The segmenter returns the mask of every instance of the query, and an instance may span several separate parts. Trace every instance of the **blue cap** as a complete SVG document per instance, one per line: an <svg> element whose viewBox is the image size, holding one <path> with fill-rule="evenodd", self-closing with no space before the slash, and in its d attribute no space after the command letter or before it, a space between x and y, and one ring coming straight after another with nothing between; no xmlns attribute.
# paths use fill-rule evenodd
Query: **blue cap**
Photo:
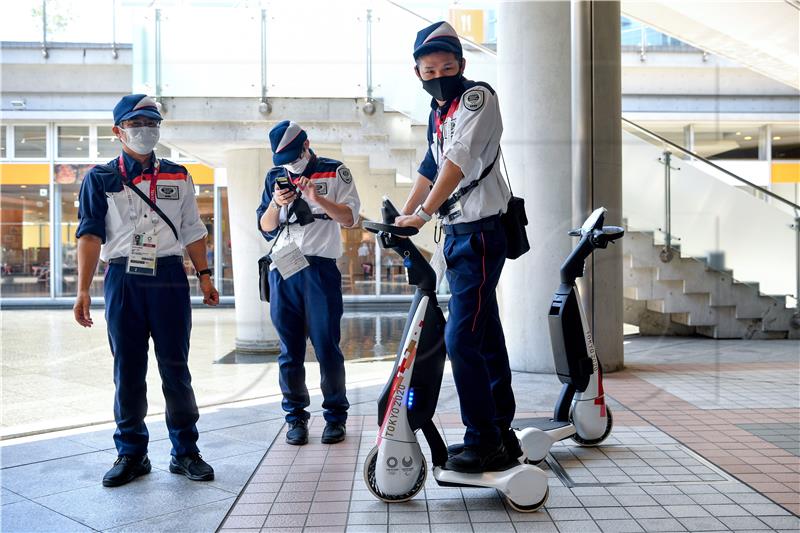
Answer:
<svg viewBox="0 0 800 533"><path fill-rule="evenodd" d="M273 162L276 166L290 163L298 159L302 152L304 143L307 139L307 134L298 124L292 121L285 120L273 127L269 134L270 143L273 153Z"/></svg>
<svg viewBox="0 0 800 533"><path fill-rule="evenodd" d="M163 119L153 98L145 94L132 94L124 97L118 102L113 111L114 124L119 125L122 121L141 116L161 121Z"/></svg>
<svg viewBox="0 0 800 533"><path fill-rule="evenodd" d="M418 32L415 42L413 55L415 60L424 55L437 51L452 52L458 57L463 56L463 51L460 40L457 33L451 25L444 21L439 21L429 26Z"/></svg>

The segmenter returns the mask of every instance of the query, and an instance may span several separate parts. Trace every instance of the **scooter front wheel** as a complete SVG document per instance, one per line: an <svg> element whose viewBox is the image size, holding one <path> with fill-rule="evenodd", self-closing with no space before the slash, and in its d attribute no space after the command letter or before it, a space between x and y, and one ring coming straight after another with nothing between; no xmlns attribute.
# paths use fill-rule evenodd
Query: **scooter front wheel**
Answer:
<svg viewBox="0 0 800 533"><path fill-rule="evenodd" d="M402 502L410 500L420 492L424 486L427 474L427 467L426 462L423 457L418 478L412 488L404 494L398 495L390 495L386 494L377 486L376 477L376 472L378 449L376 445L370 451L365 459L363 471L365 482L370 492L377 498L388 503Z"/></svg>
<svg viewBox="0 0 800 533"><path fill-rule="evenodd" d="M509 498L505 498L507 502L511 508L518 512L525 513L535 512L544 506L549 497L549 487L548 487L541 501L535 504L531 505L521 505L516 503Z"/></svg>
<svg viewBox="0 0 800 533"><path fill-rule="evenodd" d="M593 439L582 439L577 433L570 438L580 446L596 446L603 442L611 433L613 426L613 418L611 410L607 405L606 407L607 416L606 427L603 434L599 438Z"/></svg>

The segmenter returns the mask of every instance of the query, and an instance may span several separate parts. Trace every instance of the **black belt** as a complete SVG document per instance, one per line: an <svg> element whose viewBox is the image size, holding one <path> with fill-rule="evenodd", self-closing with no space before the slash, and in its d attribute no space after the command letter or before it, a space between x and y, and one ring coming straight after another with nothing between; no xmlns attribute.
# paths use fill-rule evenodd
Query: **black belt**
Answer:
<svg viewBox="0 0 800 533"><path fill-rule="evenodd" d="M306 255L305 258L308 260L309 264L324 264L329 262L336 263L336 259L317 256L310 256Z"/></svg>
<svg viewBox="0 0 800 533"><path fill-rule="evenodd" d="M171 256L157 257L157 266L160 266L174 264L182 264L184 259L183 256L176 256L175 255ZM128 261L128 258L123 256L110 259L107 263L111 264L126 265Z"/></svg>
<svg viewBox="0 0 800 533"><path fill-rule="evenodd" d="M501 229L500 215L495 215L490 217L489 217L472 222L455 224L444 225L444 231L446 235L459 235L477 233L484 231L491 231Z"/></svg>

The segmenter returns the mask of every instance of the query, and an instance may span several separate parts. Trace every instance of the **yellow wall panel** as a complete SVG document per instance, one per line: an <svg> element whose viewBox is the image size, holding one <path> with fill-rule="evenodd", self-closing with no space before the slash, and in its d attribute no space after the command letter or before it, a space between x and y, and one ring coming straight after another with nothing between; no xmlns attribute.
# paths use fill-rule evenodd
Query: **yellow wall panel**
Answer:
<svg viewBox="0 0 800 533"><path fill-rule="evenodd" d="M50 168L48 163L0 163L0 184L9 185L49 184Z"/></svg>
<svg viewBox="0 0 800 533"><path fill-rule="evenodd" d="M214 173L213 168L203 164L196 163L192 164L183 164L190 173L195 184L200 185L213 185L214 181Z"/></svg>
<svg viewBox="0 0 800 533"><path fill-rule="evenodd" d="M794 162L788 163L772 163L772 183L800 183L800 162Z"/></svg>

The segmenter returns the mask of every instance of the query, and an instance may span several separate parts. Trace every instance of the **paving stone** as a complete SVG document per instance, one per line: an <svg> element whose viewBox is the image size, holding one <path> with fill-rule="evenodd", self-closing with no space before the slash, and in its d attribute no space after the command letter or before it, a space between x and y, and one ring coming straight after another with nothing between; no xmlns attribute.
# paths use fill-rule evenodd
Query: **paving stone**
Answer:
<svg viewBox="0 0 800 533"><path fill-rule="evenodd" d="M682 524L673 518L643 518L637 520L640 526L647 532L669 532L686 531Z"/></svg>
<svg viewBox="0 0 800 533"><path fill-rule="evenodd" d="M600 533L601 531L594 521L588 520L581 521L556 521L555 523L560 533Z"/></svg>
<svg viewBox="0 0 800 533"><path fill-rule="evenodd" d="M596 523L604 533L627 533L642 532L643 530L635 520L597 520Z"/></svg>
<svg viewBox="0 0 800 533"><path fill-rule="evenodd" d="M722 531L727 530L727 527L720 521L713 517L688 517L678 519L685 528L692 532L707 531Z"/></svg>

